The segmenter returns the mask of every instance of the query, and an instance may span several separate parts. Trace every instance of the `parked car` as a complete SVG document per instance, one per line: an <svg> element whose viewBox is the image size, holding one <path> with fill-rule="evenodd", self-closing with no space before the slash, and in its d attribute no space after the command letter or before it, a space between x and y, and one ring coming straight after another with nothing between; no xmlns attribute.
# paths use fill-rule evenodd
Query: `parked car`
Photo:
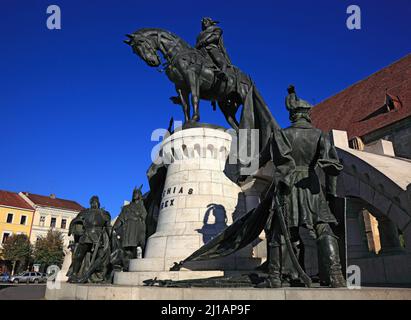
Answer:
<svg viewBox="0 0 411 320"><path fill-rule="evenodd" d="M18 275L12 276L11 275L9 282L16 283L16 284L21 283L42 283L47 281L47 279L42 273L38 272L24 272Z"/></svg>
<svg viewBox="0 0 411 320"><path fill-rule="evenodd" d="M5 272L6 273L0 273L0 282L9 282L10 278L10 277L9 273Z"/></svg>

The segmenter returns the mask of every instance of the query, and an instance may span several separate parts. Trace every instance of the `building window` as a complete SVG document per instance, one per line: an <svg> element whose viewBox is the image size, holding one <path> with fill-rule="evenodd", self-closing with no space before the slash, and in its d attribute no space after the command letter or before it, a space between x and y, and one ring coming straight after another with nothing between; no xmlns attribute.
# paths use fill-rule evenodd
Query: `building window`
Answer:
<svg viewBox="0 0 411 320"><path fill-rule="evenodd" d="M40 226L43 227L44 227L45 223L46 216L45 218L45 216L41 216L40 219Z"/></svg>
<svg viewBox="0 0 411 320"><path fill-rule="evenodd" d="M26 225L27 216L23 215L21 217L20 224L22 225Z"/></svg>
<svg viewBox="0 0 411 320"><path fill-rule="evenodd" d="M52 216L50 226L51 228L55 228L56 226L56 219L57 218L53 217Z"/></svg>
<svg viewBox="0 0 411 320"><path fill-rule="evenodd" d="M12 234L8 232L4 232L3 235L2 240L2 244L4 244L10 236Z"/></svg>
<svg viewBox="0 0 411 320"><path fill-rule="evenodd" d="M10 223L10 225L13 221L13 214L12 213L8 213L7 218L7 223Z"/></svg>
<svg viewBox="0 0 411 320"><path fill-rule="evenodd" d="M66 219L62 219L61 224L61 229L66 229L67 220Z"/></svg>

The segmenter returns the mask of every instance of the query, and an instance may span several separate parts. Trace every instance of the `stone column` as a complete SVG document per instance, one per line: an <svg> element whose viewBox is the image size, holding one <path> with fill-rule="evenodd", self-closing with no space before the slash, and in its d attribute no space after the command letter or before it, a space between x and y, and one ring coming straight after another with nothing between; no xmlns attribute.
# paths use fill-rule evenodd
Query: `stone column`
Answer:
<svg viewBox="0 0 411 320"><path fill-rule="evenodd" d="M240 187L227 178L223 171L229 154L231 143L231 136L222 129L202 128L192 128L178 131L163 141L160 154L168 165L167 175L161 203L156 233L148 239L144 258L130 261L130 271L168 271L174 262L178 262L186 258L217 234L232 223L235 212L238 205L239 195L241 191ZM214 261L192 264L194 270L227 269L227 259L225 259L225 265L220 265ZM235 264L232 260L231 267L235 270Z"/></svg>
<svg viewBox="0 0 411 320"><path fill-rule="evenodd" d="M364 220L369 250L374 253L378 253L381 249L380 238L378 227L378 222L377 220L369 211L365 210L364 213Z"/></svg>

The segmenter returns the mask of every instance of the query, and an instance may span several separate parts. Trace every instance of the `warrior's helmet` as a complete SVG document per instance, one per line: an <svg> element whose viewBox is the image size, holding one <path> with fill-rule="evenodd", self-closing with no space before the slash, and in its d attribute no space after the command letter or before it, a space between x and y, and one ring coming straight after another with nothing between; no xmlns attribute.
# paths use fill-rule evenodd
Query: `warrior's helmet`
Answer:
<svg viewBox="0 0 411 320"><path fill-rule="evenodd" d="M286 107L289 112L289 117L291 121L291 122L295 122L302 118L309 122L311 122L310 112L312 107L312 105L306 101L299 98L296 93L294 85L289 85L287 89L288 95L286 99Z"/></svg>
<svg viewBox="0 0 411 320"><path fill-rule="evenodd" d="M90 206L93 206L93 203L96 202L97 202L97 207L100 208L100 202L98 196L95 195L91 197L90 202Z"/></svg>
<svg viewBox="0 0 411 320"><path fill-rule="evenodd" d="M142 184L139 188L135 187L133 191L132 198L132 200L141 200L143 197L142 191L141 191L143 186Z"/></svg>
<svg viewBox="0 0 411 320"><path fill-rule="evenodd" d="M212 18L208 17L203 17L201 21L202 25L202 29L204 30L209 26L215 25L219 23L219 21L214 21Z"/></svg>

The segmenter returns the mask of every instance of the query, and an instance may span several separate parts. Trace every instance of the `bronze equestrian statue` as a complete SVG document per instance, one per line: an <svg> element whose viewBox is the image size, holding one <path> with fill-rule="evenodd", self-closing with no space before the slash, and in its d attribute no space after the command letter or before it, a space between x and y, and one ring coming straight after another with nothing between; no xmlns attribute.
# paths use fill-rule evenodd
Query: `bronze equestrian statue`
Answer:
<svg viewBox="0 0 411 320"><path fill-rule="evenodd" d="M260 139L260 145L264 146L267 142L271 132L279 127L266 104L249 76L245 74L238 68L232 65L225 51L221 37L222 31L213 24L217 23L209 19L203 19L203 31L200 35L197 42L197 49L192 47L179 37L166 30L154 28L144 28L126 36L130 39L123 41L132 47L133 51L151 67L157 67L163 65L166 75L174 84L179 97L171 97L172 101L182 105L186 122L198 122L200 118L199 105L201 99L212 101L213 107L217 103L231 127L235 129L259 129ZM242 104L243 109L240 121L236 120L236 113ZM164 64L158 53L159 51L165 61ZM193 114L191 117L191 105L193 109Z"/></svg>

